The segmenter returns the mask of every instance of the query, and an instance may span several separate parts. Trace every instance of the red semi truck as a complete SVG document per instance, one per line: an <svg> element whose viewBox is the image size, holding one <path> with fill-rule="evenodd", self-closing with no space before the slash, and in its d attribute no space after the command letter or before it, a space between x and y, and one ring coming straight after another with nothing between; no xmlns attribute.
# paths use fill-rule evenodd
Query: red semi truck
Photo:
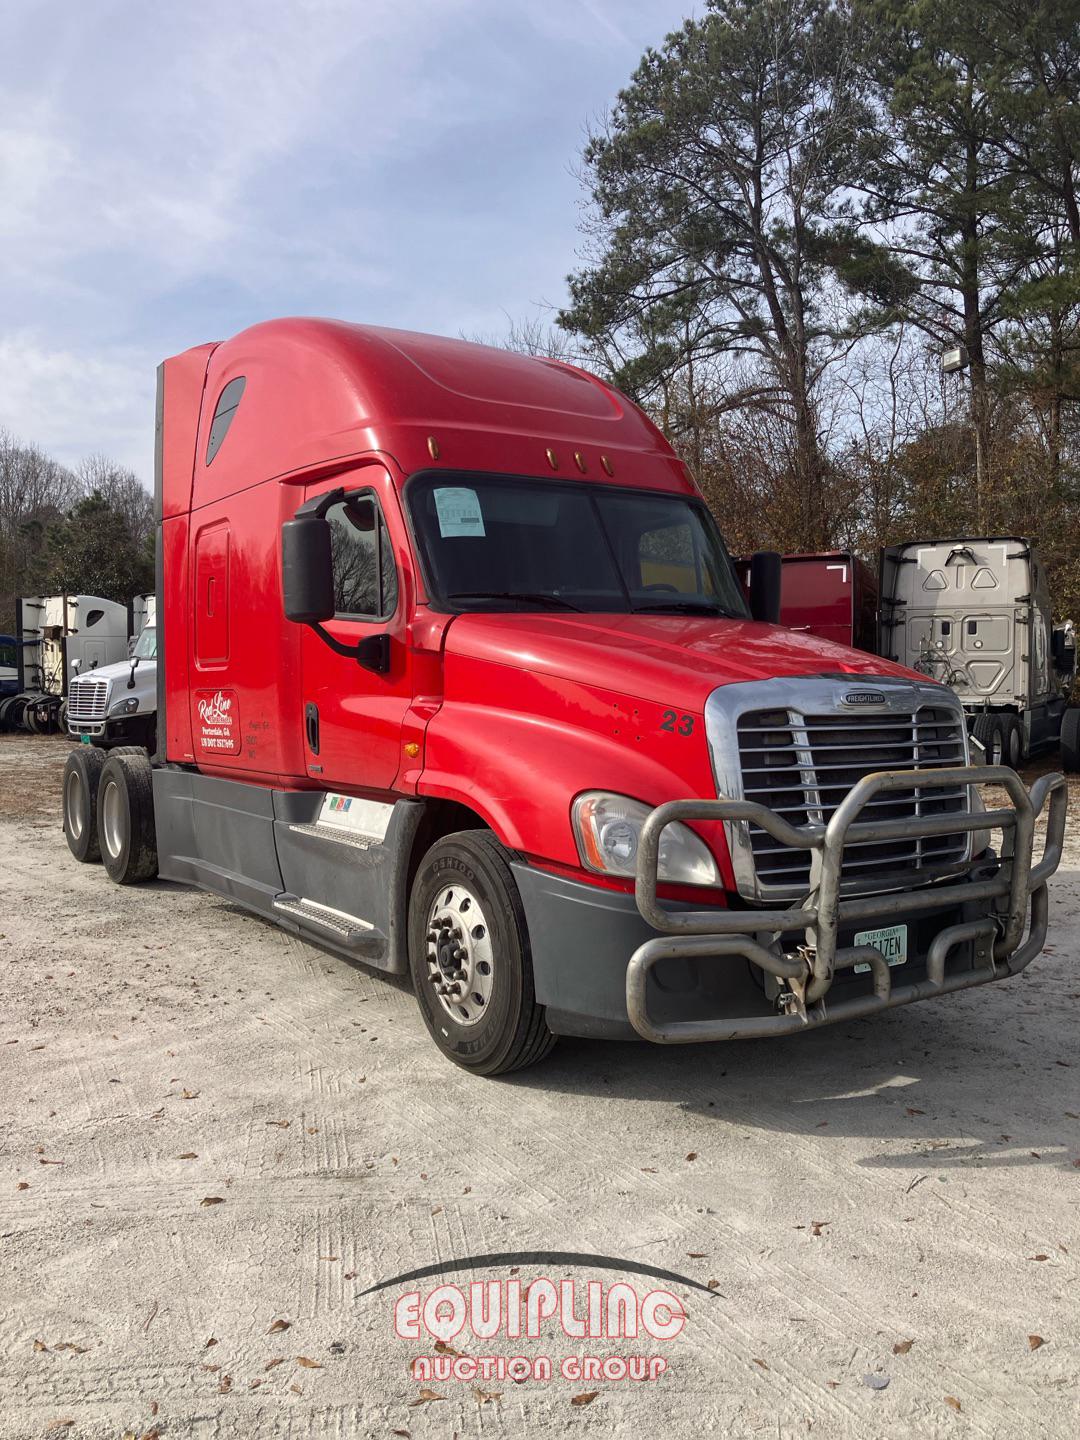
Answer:
<svg viewBox="0 0 1080 1440"><path fill-rule="evenodd" d="M310 940L389 972L410 972L426 1027L447 1057L479 1073L496 1074L539 1060L561 1034L684 1042L793 1033L1016 974L1043 948L1048 879L1060 859L1065 803L1062 777L1045 776L1028 792L1011 769L970 769L963 710L949 689L891 662L777 627L778 557L756 557L748 606L717 528L687 470L653 424L621 394L577 367L446 339L327 321L284 319L165 360L158 374L158 753L77 747L65 772L64 823L71 850L123 884L157 875L219 893ZM974 782L998 781L1008 802L985 813ZM1048 809L1046 848L1033 860L1035 818Z"/></svg>

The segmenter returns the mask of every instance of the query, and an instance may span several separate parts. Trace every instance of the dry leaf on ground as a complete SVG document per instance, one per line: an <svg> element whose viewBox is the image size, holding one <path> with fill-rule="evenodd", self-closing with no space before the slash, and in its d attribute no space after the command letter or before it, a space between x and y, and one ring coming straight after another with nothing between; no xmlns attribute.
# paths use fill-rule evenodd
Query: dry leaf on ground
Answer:
<svg viewBox="0 0 1080 1440"><path fill-rule="evenodd" d="M409 1408L414 1408L429 1403L437 1401L442 1401L446 1398L424 1386L419 1392L417 1398L409 1402Z"/></svg>

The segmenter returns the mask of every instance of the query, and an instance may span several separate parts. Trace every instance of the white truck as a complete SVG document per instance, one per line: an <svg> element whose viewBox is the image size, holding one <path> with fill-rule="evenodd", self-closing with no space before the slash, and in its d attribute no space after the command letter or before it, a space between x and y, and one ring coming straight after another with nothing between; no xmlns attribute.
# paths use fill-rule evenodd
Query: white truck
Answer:
<svg viewBox="0 0 1080 1440"><path fill-rule="evenodd" d="M1020 537L973 537L909 542L882 550L879 610L879 653L952 686L964 707L972 737L983 747L987 763L1017 766L1034 753L1060 743L1065 769L1080 770L1080 710L1068 706L1076 669L1075 635L1071 623L1054 626L1045 568L1030 541Z"/></svg>
<svg viewBox="0 0 1080 1440"><path fill-rule="evenodd" d="M106 748L116 745L138 745L153 753L156 747L157 677L157 637L155 596L137 596L133 613L143 621L129 659L78 673L69 684L66 712L68 733L74 738Z"/></svg>
<svg viewBox="0 0 1080 1440"><path fill-rule="evenodd" d="M0 702L0 728L22 728L39 734L63 728L63 708L70 680L80 672L107 665L126 656L130 632L129 607L95 595L24 596L16 600L15 654L17 691Z"/></svg>

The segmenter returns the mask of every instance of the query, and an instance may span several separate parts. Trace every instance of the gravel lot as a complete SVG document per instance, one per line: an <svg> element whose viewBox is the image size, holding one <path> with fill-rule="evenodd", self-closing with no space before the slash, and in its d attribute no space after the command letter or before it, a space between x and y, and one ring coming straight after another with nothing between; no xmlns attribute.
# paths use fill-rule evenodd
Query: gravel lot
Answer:
<svg viewBox="0 0 1080 1440"><path fill-rule="evenodd" d="M1080 1087L1077 847L1053 886L1050 952L1015 981L786 1041L687 1049L564 1042L545 1066L510 1081L475 1080L443 1062L428 1040L408 989L300 942L223 901L162 883L122 890L69 857L58 821L64 741L0 736L1 1003L0 1015L0 1437L322 1437L668 1433L785 1436L1074 1436L1080 1432ZM394 1335L393 1303L405 1284L364 1296L365 1287L436 1260L537 1249L597 1253L667 1268L713 1288L681 1290L689 1317L677 1340L637 1342L638 1353L664 1353L669 1369L656 1383L433 1383L428 1401L408 1365L432 1347ZM631 1278L520 1262L519 1277ZM559 1333L542 1348L558 1357L590 1348Z"/></svg>

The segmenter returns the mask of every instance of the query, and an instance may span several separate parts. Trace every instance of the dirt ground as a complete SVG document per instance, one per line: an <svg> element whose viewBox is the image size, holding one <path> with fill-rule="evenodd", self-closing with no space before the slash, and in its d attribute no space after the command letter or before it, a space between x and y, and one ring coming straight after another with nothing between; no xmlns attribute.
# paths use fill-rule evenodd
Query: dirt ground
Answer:
<svg viewBox="0 0 1080 1440"><path fill-rule="evenodd" d="M1073 1437L1080 1432L1080 995L1077 846L1053 886L1050 951L1017 980L789 1040L684 1049L564 1041L547 1065L507 1081L473 1079L443 1061L429 1042L408 989L296 940L223 901L162 883L121 890L68 855L58 817L64 741L0 736L0 957L0 1437L272 1437L610 1435ZM549 1380L418 1383L408 1366L433 1346L394 1334L394 1300L438 1280L365 1289L429 1263L507 1253L500 1270L451 1269L450 1281L539 1275L636 1282L642 1295L662 1281L527 1256L536 1251L580 1252L671 1270L707 1288L672 1286L687 1308L686 1326L674 1340L517 1342L518 1354L662 1354L668 1370L654 1382ZM463 1337L456 1350L511 1355L515 1344Z"/></svg>

